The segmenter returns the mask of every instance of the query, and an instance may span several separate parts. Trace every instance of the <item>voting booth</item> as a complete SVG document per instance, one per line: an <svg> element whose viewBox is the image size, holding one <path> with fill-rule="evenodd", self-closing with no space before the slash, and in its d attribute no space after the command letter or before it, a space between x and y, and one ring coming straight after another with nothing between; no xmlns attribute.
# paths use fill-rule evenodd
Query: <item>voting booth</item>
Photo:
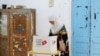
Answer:
<svg viewBox="0 0 100 56"><path fill-rule="evenodd" d="M58 51L57 50L57 36L33 36L33 45L32 49L34 52L43 53L50 53Z"/></svg>

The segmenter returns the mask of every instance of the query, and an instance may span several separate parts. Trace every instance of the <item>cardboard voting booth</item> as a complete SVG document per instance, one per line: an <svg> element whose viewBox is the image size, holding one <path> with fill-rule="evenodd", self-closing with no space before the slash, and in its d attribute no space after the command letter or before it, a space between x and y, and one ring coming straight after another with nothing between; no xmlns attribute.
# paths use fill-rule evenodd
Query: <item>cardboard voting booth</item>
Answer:
<svg viewBox="0 0 100 56"><path fill-rule="evenodd" d="M33 36L33 45L32 49L34 52L43 53L50 53L58 51L57 50L57 36Z"/></svg>

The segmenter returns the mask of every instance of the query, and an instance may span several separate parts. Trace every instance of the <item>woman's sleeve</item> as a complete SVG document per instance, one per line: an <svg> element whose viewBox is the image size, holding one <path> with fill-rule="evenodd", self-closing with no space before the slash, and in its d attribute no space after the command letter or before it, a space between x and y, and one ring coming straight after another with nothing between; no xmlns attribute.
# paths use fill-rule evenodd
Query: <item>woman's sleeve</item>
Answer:
<svg viewBox="0 0 100 56"><path fill-rule="evenodd" d="M68 35L66 30L65 25L64 25L61 30L63 32L61 34L64 40L66 41L68 39Z"/></svg>
<svg viewBox="0 0 100 56"><path fill-rule="evenodd" d="M52 36L52 33L50 28L49 36Z"/></svg>
<svg viewBox="0 0 100 56"><path fill-rule="evenodd" d="M61 36L62 34L62 38L64 41L65 45L67 45L66 41L68 40L68 35L66 30L65 25L64 25L61 30L62 31Z"/></svg>

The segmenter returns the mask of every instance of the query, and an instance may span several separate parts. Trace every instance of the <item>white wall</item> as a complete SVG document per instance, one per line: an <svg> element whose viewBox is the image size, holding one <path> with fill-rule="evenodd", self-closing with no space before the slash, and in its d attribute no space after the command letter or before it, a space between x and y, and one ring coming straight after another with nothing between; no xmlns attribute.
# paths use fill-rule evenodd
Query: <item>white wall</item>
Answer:
<svg viewBox="0 0 100 56"><path fill-rule="evenodd" d="M28 8L35 8L36 10L36 34L39 35L48 35L49 33L50 25L48 21L48 18L53 15L54 15L60 20L65 23L66 27L67 30L69 35L68 34L69 38L70 41L71 37L71 0L54 0L54 6L53 7L49 7L49 0L5 0L7 1L3 0L0 0L0 9L2 5L3 4L7 4L8 8L10 5L15 5L13 6L19 5L23 5L27 7Z"/></svg>

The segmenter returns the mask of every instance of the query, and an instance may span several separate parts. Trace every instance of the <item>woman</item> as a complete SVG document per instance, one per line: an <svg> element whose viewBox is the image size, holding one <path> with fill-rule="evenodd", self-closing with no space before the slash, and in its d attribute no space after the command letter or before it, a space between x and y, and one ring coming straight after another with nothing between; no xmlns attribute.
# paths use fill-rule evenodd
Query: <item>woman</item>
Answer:
<svg viewBox="0 0 100 56"><path fill-rule="evenodd" d="M59 23L56 19L52 18L50 18L49 21L52 27L51 26L49 36L56 36L54 35L58 36L57 41L57 49L61 51L61 55L59 56L69 56L68 45L68 36L66 30L65 25ZM56 56L58 56L57 54Z"/></svg>

